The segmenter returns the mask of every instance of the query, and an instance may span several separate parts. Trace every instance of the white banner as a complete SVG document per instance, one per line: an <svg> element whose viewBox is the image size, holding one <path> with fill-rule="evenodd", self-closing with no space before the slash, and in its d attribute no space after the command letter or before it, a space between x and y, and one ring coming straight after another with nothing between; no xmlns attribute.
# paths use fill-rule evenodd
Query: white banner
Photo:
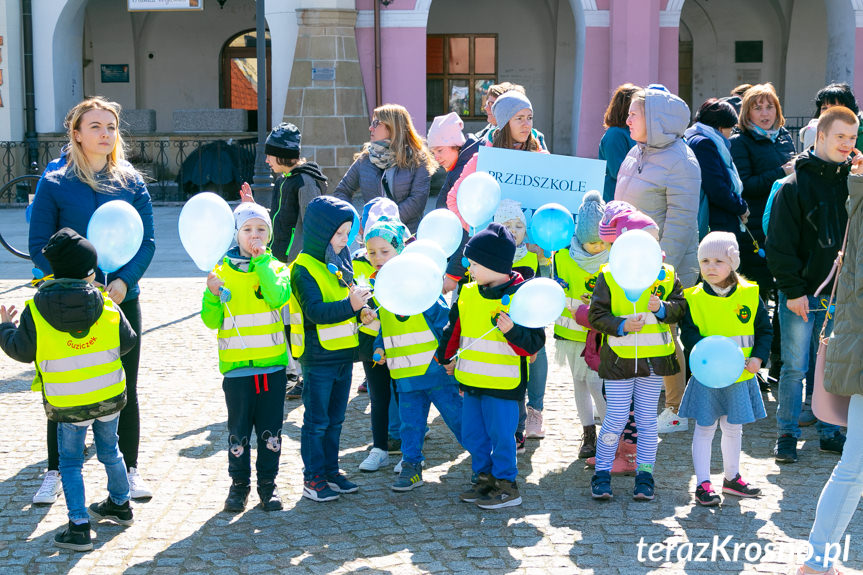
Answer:
<svg viewBox="0 0 863 575"><path fill-rule="evenodd" d="M203 11L203 0L128 0L128 11Z"/></svg>

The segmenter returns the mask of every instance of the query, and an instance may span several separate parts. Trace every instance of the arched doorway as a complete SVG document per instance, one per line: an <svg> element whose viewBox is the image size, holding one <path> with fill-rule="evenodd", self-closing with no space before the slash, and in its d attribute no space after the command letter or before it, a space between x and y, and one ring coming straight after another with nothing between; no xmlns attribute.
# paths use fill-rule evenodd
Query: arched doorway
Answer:
<svg viewBox="0 0 863 575"><path fill-rule="evenodd" d="M220 55L220 108L249 110L249 126L257 125L258 103L257 97L258 75L256 49L257 40L255 29L239 33L228 40L224 45ZM272 86L270 36L267 30L266 35L266 77L267 95L266 99L267 125L272 125L271 84Z"/></svg>

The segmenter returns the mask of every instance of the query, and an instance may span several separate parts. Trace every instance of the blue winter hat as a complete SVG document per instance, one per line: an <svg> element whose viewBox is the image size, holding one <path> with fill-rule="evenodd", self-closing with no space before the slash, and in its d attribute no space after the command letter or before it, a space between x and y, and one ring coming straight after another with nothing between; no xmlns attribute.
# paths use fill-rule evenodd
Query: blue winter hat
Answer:
<svg viewBox="0 0 863 575"><path fill-rule="evenodd" d="M486 228L470 238L465 246L464 253L465 257L477 263L498 273L511 274L516 247L514 239L506 227L498 223L492 222Z"/></svg>
<svg viewBox="0 0 863 575"><path fill-rule="evenodd" d="M271 132L268 136L265 143L265 154L287 159L296 159L300 157L301 133L295 124L283 122L273 128Z"/></svg>
<svg viewBox="0 0 863 575"><path fill-rule="evenodd" d="M604 216L605 210L605 204L600 193L594 189L586 193L578 210L575 233L575 236L579 244L583 244L601 241L599 234L599 224Z"/></svg>
<svg viewBox="0 0 863 575"><path fill-rule="evenodd" d="M508 91L501 95L495 102L492 108L492 112L497 122L497 126L502 129L521 109L528 109L533 111L531 102L526 95L516 91Z"/></svg>

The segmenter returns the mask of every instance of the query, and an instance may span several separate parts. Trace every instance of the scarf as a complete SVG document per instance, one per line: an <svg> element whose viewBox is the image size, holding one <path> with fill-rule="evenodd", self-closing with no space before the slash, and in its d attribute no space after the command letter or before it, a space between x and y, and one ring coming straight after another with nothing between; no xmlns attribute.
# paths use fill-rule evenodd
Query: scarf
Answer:
<svg viewBox="0 0 863 575"><path fill-rule="evenodd" d="M752 125L751 130L756 134L768 139L772 142L776 143L775 142L779 134L779 129L766 130L756 125Z"/></svg>
<svg viewBox="0 0 863 575"><path fill-rule="evenodd" d="M227 252L225 257L229 258L229 264L243 272L248 272L249 270L251 258L246 257L241 255L239 248L239 246L235 246Z"/></svg>
<svg viewBox="0 0 863 575"><path fill-rule="evenodd" d="M334 264L342 273L342 279L346 285L350 285L354 280L350 251L346 248L342 250L339 254L336 254L331 244L327 243L325 258L325 264ZM345 285L340 281L340 285Z"/></svg>
<svg viewBox="0 0 863 575"><path fill-rule="evenodd" d="M687 138L696 133L708 138L714 143L718 150L726 170L732 182L734 191L739 197L742 193L743 185L737 169L732 160L730 149L730 143L720 131L712 127L699 122L697 122L686 131ZM775 134L773 139L775 140Z"/></svg>
<svg viewBox="0 0 863 575"><path fill-rule="evenodd" d="M368 144L368 150L369 158L373 165L382 170L386 170L394 166L396 161L395 154L390 148L390 140L373 141Z"/></svg>
<svg viewBox="0 0 863 575"><path fill-rule="evenodd" d="M726 297L732 290L737 284L732 284L724 288L721 288L705 280L705 284L706 282L714 292L716 296L721 297Z"/></svg>
<svg viewBox="0 0 863 575"><path fill-rule="evenodd" d="M582 269L590 274L594 274L599 270L601 266L608 262L610 250L606 250L592 255L585 251L581 243L580 244L574 236L569 249L569 253L572 258Z"/></svg>

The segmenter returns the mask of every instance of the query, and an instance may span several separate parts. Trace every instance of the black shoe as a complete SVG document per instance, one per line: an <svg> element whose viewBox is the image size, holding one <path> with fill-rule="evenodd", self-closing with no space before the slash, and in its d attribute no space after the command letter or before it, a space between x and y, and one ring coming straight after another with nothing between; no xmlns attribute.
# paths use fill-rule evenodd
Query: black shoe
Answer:
<svg viewBox="0 0 863 575"><path fill-rule="evenodd" d="M820 452L831 453L840 455L842 454L846 438L841 432L836 432L832 437L820 439Z"/></svg>
<svg viewBox="0 0 863 575"><path fill-rule="evenodd" d="M771 385L767 378L766 380L759 372L755 376L757 381L759 385L760 391L763 393L769 393L771 390Z"/></svg>
<svg viewBox="0 0 863 575"><path fill-rule="evenodd" d="M89 522L79 525L77 525L70 521L62 532L54 536L54 545L59 548L70 549L76 551L88 551L93 549L91 537L91 527Z"/></svg>
<svg viewBox="0 0 863 575"><path fill-rule="evenodd" d="M268 512L275 511L283 510L283 505L278 494L277 488L274 482L258 484L257 490L260 500L259 506L263 510Z"/></svg>
<svg viewBox="0 0 863 575"><path fill-rule="evenodd" d="M250 491L250 485L246 483L233 482L229 490L229 493L223 509L225 512L236 513L244 511Z"/></svg>
<svg viewBox="0 0 863 575"><path fill-rule="evenodd" d="M761 495L761 488L753 487L742 479L739 473L731 480L723 478L723 493L724 493L746 498L757 497Z"/></svg>
<svg viewBox="0 0 863 575"><path fill-rule="evenodd" d="M781 463L793 463L797 462L797 439L791 435L786 434L779 437L774 448L774 457L776 462Z"/></svg>
<svg viewBox="0 0 863 575"><path fill-rule="evenodd" d="M128 526L133 524L133 515L129 500L120 505L116 504L109 496L103 501L99 503L94 503L89 506L89 515L97 521L104 520L110 520L121 525Z"/></svg>
<svg viewBox="0 0 863 575"><path fill-rule="evenodd" d="M289 375L288 388L286 394L286 399L299 399L302 397L303 387L303 380L294 375L294 384L292 386Z"/></svg>
<svg viewBox="0 0 863 575"><path fill-rule="evenodd" d="M703 506L718 506L721 502L721 497L714 492L709 481L705 481L696 487L695 497L697 504Z"/></svg>

